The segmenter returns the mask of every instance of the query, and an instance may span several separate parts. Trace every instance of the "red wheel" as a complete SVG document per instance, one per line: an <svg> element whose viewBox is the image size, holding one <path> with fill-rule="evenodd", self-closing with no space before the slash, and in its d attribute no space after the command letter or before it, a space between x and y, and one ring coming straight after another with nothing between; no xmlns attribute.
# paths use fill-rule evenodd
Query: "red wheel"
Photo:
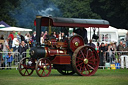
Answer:
<svg viewBox="0 0 128 85"><path fill-rule="evenodd" d="M76 36L73 36L70 38L69 45L71 51L73 52L79 47L84 45L84 41L82 37L78 35L74 35Z"/></svg>
<svg viewBox="0 0 128 85"><path fill-rule="evenodd" d="M20 62L18 66L19 73L23 76L30 76L33 72L35 68L35 64L34 60L33 60L30 58L23 58Z"/></svg>
<svg viewBox="0 0 128 85"><path fill-rule="evenodd" d="M76 49L72 57L72 65L75 72L80 75L85 76L90 76L94 74L95 74L96 70L97 71L99 64L99 57L97 53L94 48L93 48L89 46L80 46L80 47Z"/></svg>
<svg viewBox="0 0 128 85"><path fill-rule="evenodd" d="M49 60L44 58L40 58L42 59L39 59L36 65L36 71L38 75L38 76L43 77L49 76L49 75L51 71L51 64Z"/></svg>

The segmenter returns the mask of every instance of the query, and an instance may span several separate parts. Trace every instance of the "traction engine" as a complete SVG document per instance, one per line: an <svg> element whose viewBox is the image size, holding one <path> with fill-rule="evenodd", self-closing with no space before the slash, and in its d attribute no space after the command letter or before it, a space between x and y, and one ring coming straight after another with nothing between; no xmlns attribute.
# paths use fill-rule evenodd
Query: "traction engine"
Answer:
<svg viewBox="0 0 128 85"><path fill-rule="evenodd" d="M69 23L67 19L60 18L55 18L47 17L37 16L35 21L36 29L36 43L37 41L36 47L32 47L30 51L30 58L27 57L22 59L19 64L18 69L19 67L19 73L23 76L30 76L33 72L35 69L38 76L43 77L48 76L50 73L52 68L57 69L58 72L64 75L72 75L75 73L82 76L89 76L93 75L97 71L99 64L99 57L97 53L93 47L88 46L84 44L84 41L82 37L78 35L73 36L68 39L65 39L64 42L59 41L55 40L57 39L51 38L45 41L45 46L41 46L40 43L41 26L58 26L60 23L60 26L64 26L66 25L70 26L71 22L70 20L70 24L66 24L65 23L66 19L67 21L67 23ZM73 26L74 26L77 24L75 23ZM87 22L86 25L83 27L87 26ZM80 24L76 25L79 26L79 25ZM106 27L108 25L107 23ZM105 26L104 24L103 26ZM64 20L64 23L63 22Z"/></svg>

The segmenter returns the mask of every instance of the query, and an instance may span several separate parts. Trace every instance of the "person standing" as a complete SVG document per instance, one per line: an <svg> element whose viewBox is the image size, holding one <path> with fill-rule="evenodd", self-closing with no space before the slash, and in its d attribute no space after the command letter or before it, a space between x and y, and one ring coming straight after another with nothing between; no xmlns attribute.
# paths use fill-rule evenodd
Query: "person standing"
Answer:
<svg viewBox="0 0 128 85"><path fill-rule="evenodd" d="M11 31L8 37L9 39L9 47L12 48L12 42L14 38L14 36L12 32Z"/></svg>
<svg viewBox="0 0 128 85"><path fill-rule="evenodd" d="M7 57L6 55L7 61L7 66L8 68L7 69L11 69L11 66L13 59L13 55L12 57L11 53L8 53ZM9 68L9 67L10 67L10 68Z"/></svg>
<svg viewBox="0 0 128 85"><path fill-rule="evenodd" d="M74 28L73 32L74 32L81 36L84 40L84 43L87 44L88 42L87 34L87 30L83 27L79 27L81 28L75 30Z"/></svg>
<svg viewBox="0 0 128 85"><path fill-rule="evenodd" d="M101 43L101 46L99 48L99 52L100 62L100 66L104 66L104 59L105 47L104 43Z"/></svg>
<svg viewBox="0 0 128 85"><path fill-rule="evenodd" d="M36 31L34 31L32 37L32 42L34 48L36 45Z"/></svg>
<svg viewBox="0 0 128 85"><path fill-rule="evenodd" d="M21 43L21 39L20 32L18 32L17 37L17 38L19 42L20 43Z"/></svg>
<svg viewBox="0 0 128 85"><path fill-rule="evenodd" d="M0 52L4 51L3 50L3 45L4 44L0 43ZM0 53L0 66L1 68L2 57L2 53Z"/></svg>
<svg viewBox="0 0 128 85"><path fill-rule="evenodd" d="M19 40L18 42L17 36L14 36L14 38L12 44L13 52L14 52L18 49L19 45Z"/></svg>
<svg viewBox="0 0 128 85"><path fill-rule="evenodd" d="M128 33L127 31L125 39L126 41L126 47L128 47Z"/></svg>
<svg viewBox="0 0 128 85"><path fill-rule="evenodd" d="M26 53L22 53L27 51L26 50L28 49L28 46L27 45L23 40L19 46L18 51L20 54L20 59L26 57Z"/></svg>
<svg viewBox="0 0 128 85"><path fill-rule="evenodd" d="M7 57L9 50L10 52L9 43L8 45L9 39L7 37L3 44L3 54L4 66L7 66L7 62L6 55Z"/></svg>

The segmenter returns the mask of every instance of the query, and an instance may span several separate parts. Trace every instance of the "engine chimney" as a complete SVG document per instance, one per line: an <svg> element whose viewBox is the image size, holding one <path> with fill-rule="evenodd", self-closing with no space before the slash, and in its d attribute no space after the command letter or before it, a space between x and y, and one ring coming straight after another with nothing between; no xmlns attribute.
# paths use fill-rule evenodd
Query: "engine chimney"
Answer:
<svg viewBox="0 0 128 85"><path fill-rule="evenodd" d="M41 30L41 24L42 16L41 15L37 15L36 18L36 43L37 41L36 46L39 47L40 47L40 42Z"/></svg>

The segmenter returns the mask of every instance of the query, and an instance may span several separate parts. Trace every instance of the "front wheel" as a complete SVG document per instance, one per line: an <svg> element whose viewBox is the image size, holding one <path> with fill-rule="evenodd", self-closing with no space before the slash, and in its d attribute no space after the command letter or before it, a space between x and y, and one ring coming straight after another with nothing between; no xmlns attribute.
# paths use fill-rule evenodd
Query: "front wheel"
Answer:
<svg viewBox="0 0 128 85"><path fill-rule="evenodd" d="M97 71L99 64L99 57L97 53L94 48L93 48L89 46L81 46L77 48L74 53L72 57L72 64L74 71L78 74L82 76L90 76L94 74L95 74L96 70Z"/></svg>
<svg viewBox="0 0 128 85"><path fill-rule="evenodd" d="M42 59L39 59L36 65L36 74L37 72L38 76L43 77L49 76L49 75L51 72L51 64L49 60L45 58L40 58Z"/></svg>
<svg viewBox="0 0 128 85"><path fill-rule="evenodd" d="M33 72L35 68L35 63L33 59L29 58L25 58L21 59L21 61L19 63L18 67L19 73L23 76L30 76Z"/></svg>

